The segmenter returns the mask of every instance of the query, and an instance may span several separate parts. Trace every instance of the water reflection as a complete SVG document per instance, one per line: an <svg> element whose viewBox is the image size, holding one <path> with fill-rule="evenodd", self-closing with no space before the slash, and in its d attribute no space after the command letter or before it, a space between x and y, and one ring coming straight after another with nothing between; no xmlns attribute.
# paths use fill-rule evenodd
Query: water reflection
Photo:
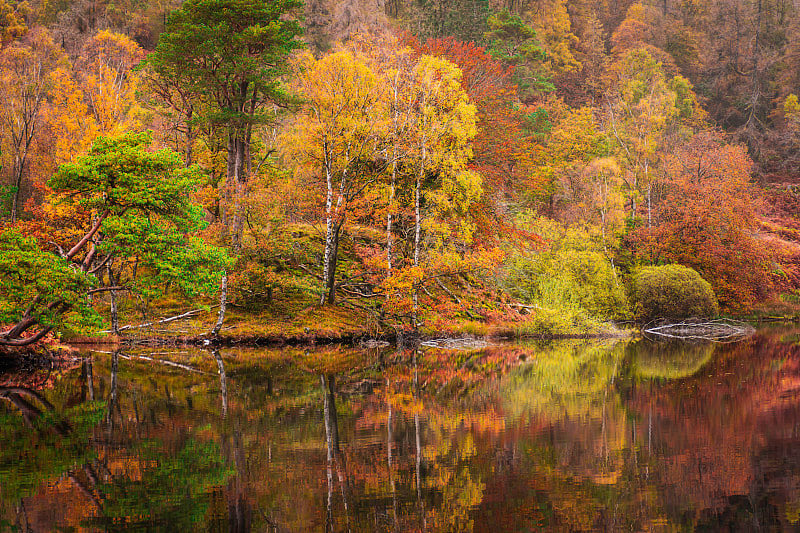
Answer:
<svg viewBox="0 0 800 533"><path fill-rule="evenodd" d="M505 346L457 352L434 349L402 352L363 351L333 347L317 349L191 351L168 353L129 351L91 354L73 368L49 374L3 376L0 386L0 529L46 530L381 531L671 530L675 529L784 530L800 526L800 351L796 332L774 330L733 345L657 345L647 342L567 342Z"/></svg>

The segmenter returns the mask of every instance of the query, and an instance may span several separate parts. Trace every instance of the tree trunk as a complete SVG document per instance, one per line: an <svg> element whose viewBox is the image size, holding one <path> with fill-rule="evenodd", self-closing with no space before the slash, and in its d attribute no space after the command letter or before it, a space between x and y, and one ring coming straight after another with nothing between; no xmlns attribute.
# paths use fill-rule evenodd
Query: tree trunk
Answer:
<svg viewBox="0 0 800 533"><path fill-rule="evenodd" d="M414 193L415 201L415 228L414 251L413 263L415 267L419 266L421 241L421 205L420 190L423 176L425 171L426 149L426 145L423 141L422 150L422 158L420 164L419 172L417 173ZM418 297L416 286L413 290L413 307L412 316L414 331L418 326Z"/></svg>
<svg viewBox="0 0 800 533"><path fill-rule="evenodd" d="M229 137L227 152L228 157L226 183L228 200L227 213L223 218L228 239L232 249L236 250L240 249L244 224L244 211L242 203L248 182L248 140L242 136L231 133Z"/></svg>
<svg viewBox="0 0 800 533"><path fill-rule="evenodd" d="M222 413L224 419L227 415L228 407L227 384L226 374L224 366L224 362L219 351L214 349L212 353L216 361L218 368L220 383L220 389Z"/></svg>
<svg viewBox="0 0 800 533"><path fill-rule="evenodd" d="M396 188L396 162L393 162L392 167L391 179L387 215L386 238L387 237L386 253L387 259L387 271L390 276L392 272L393 236L392 234L393 228L393 212Z"/></svg>
<svg viewBox="0 0 800 533"><path fill-rule="evenodd" d="M111 309L111 325L113 334L118 336L120 335L117 302L115 289L110 291ZM106 267L110 286L115 286L115 281L112 269L110 263Z"/></svg>
<svg viewBox="0 0 800 533"><path fill-rule="evenodd" d="M213 337L218 337L220 331L224 321L227 301L227 284L228 280L227 271L223 273L220 285L220 301L217 320L210 334Z"/></svg>
<svg viewBox="0 0 800 533"><path fill-rule="evenodd" d="M339 217L344 201L344 188L346 176L342 176L335 210L333 206L333 176L326 162L326 182L327 186L326 205L326 233L323 264L323 293L320 299L320 305L333 304L335 300L335 276L338 260L338 248L340 232L344 222L344 217Z"/></svg>
<svg viewBox="0 0 800 533"><path fill-rule="evenodd" d="M11 215L11 224L14 225L18 217L18 208L20 192L24 167L24 158L17 155L15 158L13 168L14 175L13 179L14 183L14 189L12 198Z"/></svg>
<svg viewBox="0 0 800 533"><path fill-rule="evenodd" d="M330 236L326 238L326 251L330 248L325 275L326 284L322 303L334 304L335 300L335 291L336 285L335 281L336 271L338 264L338 249L341 226L341 224L334 222Z"/></svg>
<svg viewBox="0 0 800 533"><path fill-rule="evenodd" d="M325 166L326 184L327 188L326 193L326 234L323 261L323 292L320 299L320 306L326 303L327 294L325 290L328 286L328 279L330 268L331 256L333 245L333 224L334 222L332 210L333 194L333 178L327 158L326 157Z"/></svg>

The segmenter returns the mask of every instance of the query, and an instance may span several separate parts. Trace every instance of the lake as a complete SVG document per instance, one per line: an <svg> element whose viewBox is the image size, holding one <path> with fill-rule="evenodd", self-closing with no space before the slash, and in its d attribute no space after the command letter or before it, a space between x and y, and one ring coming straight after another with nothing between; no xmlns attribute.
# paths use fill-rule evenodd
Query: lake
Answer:
<svg viewBox="0 0 800 533"><path fill-rule="evenodd" d="M785 326L759 330L752 338L732 344L659 343L643 340L525 342L455 350L433 348L399 351L392 348L357 349L338 346L201 350L176 348L126 349L114 353L76 352L75 358L42 370L5 372L0 382L0 530L37 531L494 531L786 531L800 528L800 329Z"/></svg>

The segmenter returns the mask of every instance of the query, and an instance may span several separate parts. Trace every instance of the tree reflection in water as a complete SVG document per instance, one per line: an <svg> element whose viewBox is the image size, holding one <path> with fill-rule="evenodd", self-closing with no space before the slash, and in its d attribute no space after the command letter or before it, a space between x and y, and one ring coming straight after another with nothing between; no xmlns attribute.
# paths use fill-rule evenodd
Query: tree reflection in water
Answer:
<svg viewBox="0 0 800 533"><path fill-rule="evenodd" d="M249 531L511 531L541 528L546 530L789 529L800 523L800 346L788 332L764 333L736 345L654 345L643 342L566 342L501 346L468 352L433 350L386 353L340 348L260 350L96 353L54 380L5 376L0 389L0 526L46 532L57 528Z"/></svg>

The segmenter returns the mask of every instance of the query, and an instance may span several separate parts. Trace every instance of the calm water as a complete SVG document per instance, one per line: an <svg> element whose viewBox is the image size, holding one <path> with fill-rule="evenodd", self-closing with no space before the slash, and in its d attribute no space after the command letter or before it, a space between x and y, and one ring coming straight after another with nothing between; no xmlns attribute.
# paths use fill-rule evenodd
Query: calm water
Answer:
<svg viewBox="0 0 800 533"><path fill-rule="evenodd" d="M556 531L793 530L800 527L800 331L785 328L762 331L747 341L729 345L653 344L645 341L569 342L499 346L473 351L407 351L324 348L315 350L123 351L115 354L87 353L66 368L3 375L0 385L0 530L41 531L515 531Z"/></svg>

